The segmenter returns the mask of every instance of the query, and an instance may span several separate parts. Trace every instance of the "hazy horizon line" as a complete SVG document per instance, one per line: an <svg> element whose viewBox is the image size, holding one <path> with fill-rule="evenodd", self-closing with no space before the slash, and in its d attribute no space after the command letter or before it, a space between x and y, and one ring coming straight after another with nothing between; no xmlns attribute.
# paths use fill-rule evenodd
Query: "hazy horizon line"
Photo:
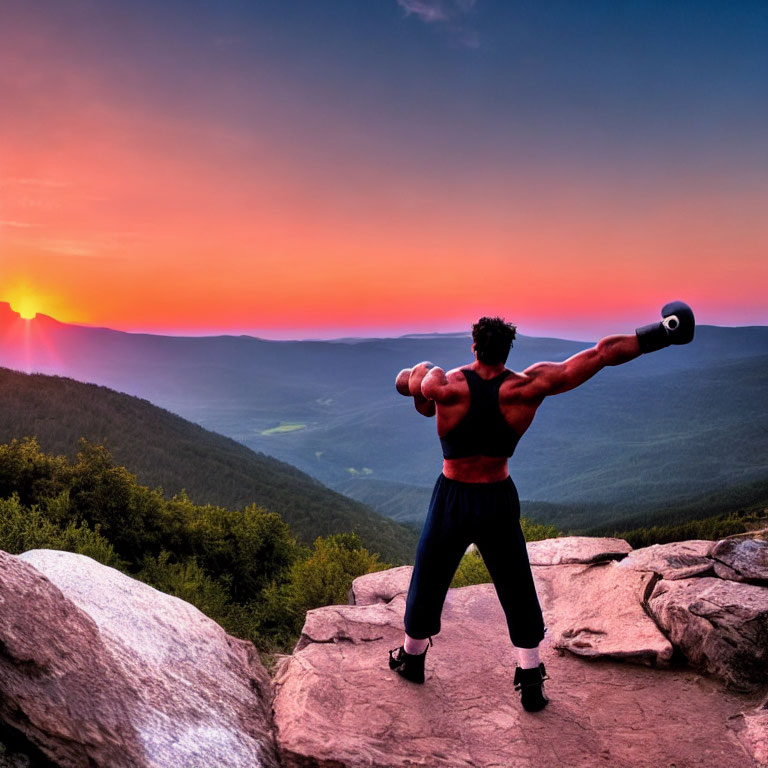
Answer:
<svg viewBox="0 0 768 768"><path fill-rule="evenodd" d="M374 329L351 332L347 329L336 329L320 335L307 329L292 329L272 330L275 335L251 329L212 329L208 330L170 329L157 330L116 328L106 325L63 321L39 311L33 318L22 318L21 314L12 308L9 302L1 301L15 314L21 319L32 321L42 318L64 325L95 330L105 330L119 333L178 338L212 338L223 337L240 338L244 337L262 341L289 342L347 342L382 339L424 338L445 337L468 338L472 335L470 330L414 330ZM552 338L570 341L592 341L606 335L605 331L588 331L582 327L577 329L533 328L527 333L518 332L518 337L541 338ZM726 328L768 328L768 324L748 324L744 325L730 324L700 323L699 328L704 326Z"/></svg>

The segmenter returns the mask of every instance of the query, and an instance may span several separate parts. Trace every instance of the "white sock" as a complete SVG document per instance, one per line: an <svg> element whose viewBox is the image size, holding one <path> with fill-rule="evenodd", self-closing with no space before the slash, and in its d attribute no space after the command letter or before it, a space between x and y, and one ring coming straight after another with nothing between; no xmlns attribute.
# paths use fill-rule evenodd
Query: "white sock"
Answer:
<svg viewBox="0 0 768 768"><path fill-rule="evenodd" d="M420 655L427 649L429 642L429 638L421 639L417 639L410 637L406 632L403 646L406 653L410 655Z"/></svg>
<svg viewBox="0 0 768 768"><path fill-rule="evenodd" d="M519 664L523 669L537 668L540 662L539 651L538 645L533 648L528 648L516 647Z"/></svg>

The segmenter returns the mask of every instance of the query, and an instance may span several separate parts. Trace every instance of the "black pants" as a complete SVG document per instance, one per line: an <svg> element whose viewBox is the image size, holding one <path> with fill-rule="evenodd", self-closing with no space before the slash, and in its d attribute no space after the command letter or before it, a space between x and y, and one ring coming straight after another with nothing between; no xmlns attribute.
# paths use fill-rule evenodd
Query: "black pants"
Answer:
<svg viewBox="0 0 768 768"><path fill-rule="evenodd" d="M405 631L413 638L422 639L439 633L443 606L448 588L463 555L470 544L475 543L489 571L505 615L512 643L517 647L534 648L543 639L545 631L542 613L536 592L523 535L520 526L520 509L518 493L511 478L496 483L466 483L448 479L442 473L435 484L427 518L418 543L416 558L408 593L405 615Z"/></svg>

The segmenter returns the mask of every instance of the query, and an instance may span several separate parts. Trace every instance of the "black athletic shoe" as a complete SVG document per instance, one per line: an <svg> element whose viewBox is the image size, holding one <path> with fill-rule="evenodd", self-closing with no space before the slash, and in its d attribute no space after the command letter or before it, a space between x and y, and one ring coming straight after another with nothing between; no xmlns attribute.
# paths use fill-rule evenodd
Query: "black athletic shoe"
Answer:
<svg viewBox="0 0 768 768"><path fill-rule="evenodd" d="M540 663L538 667L534 668L526 669L516 666L514 679L515 689L521 692L521 698L523 707L526 711L533 712L539 711L547 705L548 700L543 694L543 680L548 679L545 669L544 664Z"/></svg>
<svg viewBox="0 0 768 768"><path fill-rule="evenodd" d="M432 644L432 639L430 636L428 648L421 654L415 655L406 653L403 646L389 651L389 667L403 677L414 683L423 684L425 679L424 669L426 653L428 649Z"/></svg>

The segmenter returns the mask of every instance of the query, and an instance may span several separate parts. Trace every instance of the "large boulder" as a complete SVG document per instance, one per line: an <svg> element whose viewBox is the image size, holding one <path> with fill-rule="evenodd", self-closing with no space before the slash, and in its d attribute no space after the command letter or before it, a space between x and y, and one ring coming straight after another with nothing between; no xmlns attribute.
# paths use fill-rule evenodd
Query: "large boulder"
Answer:
<svg viewBox="0 0 768 768"><path fill-rule="evenodd" d="M691 663L705 671L718 676L736 689L748 691L757 689L768 684L768 588L710 577L701 577L681 580L662 580L657 583L648 601L649 610L675 646L679 647Z"/></svg>
<svg viewBox="0 0 768 768"><path fill-rule="evenodd" d="M271 684L252 644L233 638L194 607L81 555L47 550L35 550L16 557L3 554L2 599L15 601L14 625L2 627L2 646L15 648L11 658L4 652L0 688L6 700L2 715L61 765L187 768L277 766L270 724ZM41 679L48 685L36 694ZM30 674L30 662L41 674Z"/></svg>
<svg viewBox="0 0 768 768"><path fill-rule="evenodd" d="M411 578L412 566L402 566L364 575L355 579L349 593L349 603L356 605L366 605L388 602L398 594L407 594Z"/></svg>
<svg viewBox="0 0 768 768"><path fill-rule="evenodd" d="M673 646L645 611L643 601L655 581L654 573L622 569L617 562L608 562L602 565L563 565L555 567L532 567L538 595L544 611L548 634L554 647L582 656L616 658L658 666L668 665L673 653Z"/></svg>
<svg viewBox="0 0 768 768"><path fill-rule="evenodd" d="M144 745L135 723L140 701L133 681L114 665L103 643L97 624L33 566L7 553L0 551L0 681L0 718L60 766L145 766Z"/></svg>
<svg viewBox="0 0 768 768"><path fill-rule="evenodd" d="M395 768L420 765L435 768L511 766L522 768L564 764L575 768L727 765L731 768L756 768L748 743L741 738L744 724L737 716L745 705L745 698L688 668L660 669L617 661L612 653L599 662L543 645L543 659L550 678L544 685L551 704L536 715L524 712L513 686L515 659L504 616L491 584L448 590L441 631L426 655L427 680L423 686L410 683L388 669L388 651L401 644L405 595L399 588L388 602L366 605L333 606L310 611L297 651L280 662L276 676L274 710L279 750L284 768ZM590 613L608 635L619 630L599 615L612 606L617 623L634 622L642 612L641 595L612 589L613 580L623 575L642 593L653 574L618 570L611 566L564 566L533 568L550 634L560 637L568 626L556 613L579 600L585 585L595 587L582 601L574 626L584 626ZM385 575L371 574L379 593ZM643 629L635 648L649 647ZM361 594L369 576L356 581ZM617 604L633 602L632 612Z"/></svg>
<svg viewBox="0 0 768 768"><path fill-rule="evenodd" d="M738 581L745 581L768 585L768 542L755 538L729 538L720 541L712 548L711 556L717 561L715 568L718 576Z"/></svg>
<svg viewBox="0 0 768 768"><path fill-rule="evenodd" d="M587 564L622 559L633 549L625 540L618 538L606 538L579 536L571 536L535 541L526 543L528 554L531 565Z"/></svg>
<svg viewBox="0 0 768 768"><path fill-rule="evenodd" d="M658 573L662 578L672 580L712 574L714 563L709 554L713 546L713 542L708 540L692 540L665 544L658 544L633 550L619 563L619 567Z"/></svg>

